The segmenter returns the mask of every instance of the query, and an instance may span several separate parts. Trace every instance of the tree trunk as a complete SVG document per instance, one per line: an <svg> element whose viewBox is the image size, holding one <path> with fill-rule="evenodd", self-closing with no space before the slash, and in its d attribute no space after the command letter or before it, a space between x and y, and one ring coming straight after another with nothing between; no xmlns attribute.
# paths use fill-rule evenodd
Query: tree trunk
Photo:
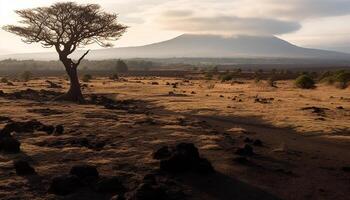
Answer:
<svg viewBox="0 0 350 200"><path fill-rule="evenodd" d="M84 98L82 94L80 85L77 72L77 68L75 67L71 67L68 73L68 71L67 72L68 74L70 79L70 87L67 93L66 92L67 98L68 100L80 103L84 103L85 102Z"/></svg>
<svg viewBox="0 0 350 200"><path fill-rule="evenodd" d="M77 66L73 63L70 61L62 61L65 67L65 68L70 80L70 87L66 94L64 94L54 99L57 100L70 101L80 103L85 103L85 100L82 94L78 76L77 71Z"/></svg>

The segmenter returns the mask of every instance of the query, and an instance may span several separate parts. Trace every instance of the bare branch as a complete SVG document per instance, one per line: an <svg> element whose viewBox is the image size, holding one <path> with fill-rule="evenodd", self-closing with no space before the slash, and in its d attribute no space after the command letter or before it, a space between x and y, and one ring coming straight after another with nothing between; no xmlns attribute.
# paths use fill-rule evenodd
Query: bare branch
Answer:
<svg viewBox="0 0 350 200"><path fill-rule="evenodd" d="M83 54L79 59L77 63L75 63L76 68L78 66L79 66L80 63L89 52L91 50L89 50Z"/></svg>

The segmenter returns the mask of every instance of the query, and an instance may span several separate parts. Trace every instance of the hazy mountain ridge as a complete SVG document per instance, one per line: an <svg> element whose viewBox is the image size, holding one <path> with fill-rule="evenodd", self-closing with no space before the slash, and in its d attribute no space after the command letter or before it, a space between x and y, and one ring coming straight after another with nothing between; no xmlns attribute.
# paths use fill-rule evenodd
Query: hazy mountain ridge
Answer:
<svg viewBox="0 0 350 200"><path fill-rule="evenodd" d="M341 59L350 60L350 54L343 53L332 51L305 48L299 47L288 42L273 36L268 37L258 36L248 36L226 37L211 35L195 35L185 34L166 41L143 46L133 47L114 48L98 50L94 50L85 58L94 60L124 58L156 58L189 57L200 58L198 57L221 58L244 57L297 58L335 59ZM57 60L58 58L57 53L32 53L28 54L15 54L3 56L0 56L0 59L12 58L17 59ZM83 53L82 51L78 51L73 55L77 56Z"/></svg>

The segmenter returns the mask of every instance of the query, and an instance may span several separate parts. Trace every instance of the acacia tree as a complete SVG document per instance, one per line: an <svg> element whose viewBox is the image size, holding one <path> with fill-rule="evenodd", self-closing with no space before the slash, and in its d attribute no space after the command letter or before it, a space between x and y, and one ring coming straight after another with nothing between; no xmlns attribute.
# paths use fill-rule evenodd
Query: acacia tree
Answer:
<svg viewBox="0 0 350 200"><path fill-rule="evenodd" d="M23 19L19 23L22 25L8 25L3 27L4 30L13 33L22 37L22 41L26 43L39 43L45 48L49 48L54 47L59 56L59 59L63 64L70 79L70 87L67 93L55 99L73 101L83 103L84 99L81 90L77 72L77 69L80 63L89 52L89 50L84 53L78 60L72 60L69 56L79 47L83 47L90 44L96 43L103 47L109 47L113 45L107 42L119 39L128 27L118 23L116 14L110 14L103 11L99 5L93 4L80 5L73 2L65 2L61 3L56 3L48 7L41 7L14 11Z"/></svg>

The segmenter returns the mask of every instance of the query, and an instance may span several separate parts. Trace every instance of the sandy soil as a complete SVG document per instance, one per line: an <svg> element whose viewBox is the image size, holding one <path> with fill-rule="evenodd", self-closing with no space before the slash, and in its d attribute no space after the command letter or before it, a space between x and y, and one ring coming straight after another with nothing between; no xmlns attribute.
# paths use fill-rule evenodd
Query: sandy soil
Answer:
<svg viewBox="0 0 350 200"><path fill-rule="evenodd" d="M339 90L329 86L320 85L316 90L307 90L295 89L291 81L279 81L276 88L267 87L264 83L257 84L247 81L242 84L233 84L199 80L189 81L181 79L152 77L154 78L127 78L129 81L112 81L105 78L99 78L87 83L86 94L103 94L116 99L137 99L140 112L131 112L126 109L110 110L94 105L78 105L67 103L0 99L0 115L9 117L16 121L35 119L47 124L64 124L65 133L57 137L41 132L16 135L22 143L21 154L0 154L0 199L109 199L109 196L101 196L84 192L78 196L60 197L47 193L49 181L55 175L68 173L71 166L78 163L88 163L96 166L102 175L113 174L122 177L129 188L134 188L140 181L143 175L158 167L158 161L152 159L152 152L163 145L175 144L179 142L193 142L200 149L200 153L211 161L218 173L208 176L200 176L191 174L175 177L184 187L189 199L350 199L350 173L341 169L350 165L350 89ZM243 163L235 161L235 150L245 144L246 137L263 140L263 147L254 147L255 154ZM13 168L12 161L21 158L30 161L40 176L30 178L17 176ZM0 85L1 89L7 93L28 88L37 90L46 89L48 84L41 80L34 80L27 83L15 82L15 86ZM73 145L69 141L75 138L85 138L91 142L106 142L105 146L99 150ZM49 108L60 112L50 115L35 113L30 109ZM51 81L62 84L64 88L55 91L64 91L67 87L66 81L51 77ZM321 112L315 112L311 109L302 109L313 106L323 108ZM171 85L178 82L176 89Z"/></svg>

